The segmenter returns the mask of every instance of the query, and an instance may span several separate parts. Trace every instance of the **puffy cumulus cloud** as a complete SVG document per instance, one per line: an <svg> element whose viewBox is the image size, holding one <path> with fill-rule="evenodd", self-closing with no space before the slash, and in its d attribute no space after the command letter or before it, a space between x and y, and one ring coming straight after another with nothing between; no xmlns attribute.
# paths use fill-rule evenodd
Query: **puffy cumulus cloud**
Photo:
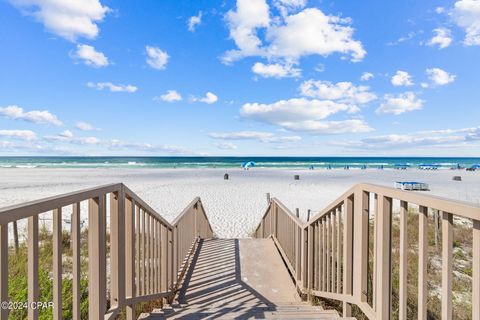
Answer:
<svg viewBox="0 0 480 320"><path fill-rule="evenodd" d="M117 85L110 82L100 82L98 83L88 82L86 87L93 88L99 90L104 90L106 89L112 92L122 92L133 93L137 91L138 89L136 86L130 85L117 84Z"/></svg>
<svg viewBox="0 0 480 320"><path fill-rule="evenodd" d="M239 148L236 145L231 142L223 142L221 143L216 143L215 145L218 149L225 150L233 150Z"/></svg>
<svg viewBox="0 0 480 320"><path fill-rule="evenodd" d="M29 111L27 112L22 108L16 105L12 105L0 108L0 115L10 119L17 120L23 120L29 122L40 124L51 124L57 126L62 126L63 124L57 117L57 116L53 114L46 110L41 111L37 110Z"/></svg>
<svg viewBox="0 0 480 320"><path fill-rule="evenodd" d="M159 70L163 70L165 69L169 59L170 58L167 52L161 50L160 48L151 46L146 46L146 51L147 57L146 61L148 65L154 69Z"/></svg>
<svg viewBox="0 0 480 320"><path fill-rule="evenodd" d="M25 140L36 140L37 138L36 134L33 131L29 130L0 130L0 136L2 137L11 138L15 138Z"/></svg>
<svg viewBox="0 0 480 320"><path fill-rule="evenodd" d="M202 102L208 104L213 104L217 102L218 100L218 96L211 92L207 92L204 97L199 97L201 98L196 97L192 98L192 101L195 102Z"/></svg>
<svg viewBox="0 0 480 320"><path fill-rule="evenodd" d="M274 7L276 7L279 11L282 16L286 16L289 13L297 11L305 7L307 3L307 0L274 0L273 3Z"/></svg>
<svg viewBox="0 0 480 320"><path fill-rule="evenodd" d="M71 56L75 59L82 60L84 64L97 68L101 67L105 67L109 65L109 61L107 57L101 52L97 51L93 46L88 45L78 44L75 53Z"/></svg>
<svg viewBox="0 0 480 320"><path fill-rule="evenodd" d="M451 36L451 32L449 29L445 28L437 28L433 30L434 34L434 36L428 41L427 45L432 46L437 46L441 49L447 48L452 43L453 39Z"/></svg>
<svg viewBox="0 0 480 320"><path fill-rule="evenodd" d="M385 94L384 101L381 105L376 111L378 113L383 113L390 114L399 115L406 112L422 109L424 101L416 97L415 93L411 92L407 92L397 95Z"/></svg>
<svg viewBox="0 0 480 320"><path fill-rule="evenodd" d="M430 80L434 86L442 86L446 85L455 81L456 77L456 75L449 74L449 73L439 68L430 68L426 70L426 73Z"/></svg>
<svg viewBox="0 0 480 320"><path fill-rule="evenodd" d="M351 110L352 106L348 104L327 100L308 99L304 98L297 98L299 99L281 100L270 104L250 103L244 104L240 111L242 117L274 125L279 126L280 128L292 131L305 132L320 134L329 134L359 132L367 132L373 130L362 120L328 121L323 121L328 117L337 113Z"/></svg>
<svg viewBox="0 0 480 320"><path fill-rule="evenodd" d="M272 16L270 8L265 0L237 0L236 9L227 12L226 19L230 32L230 38L234 40L238 49L225 52L223 60L226 64L242 58L250 56L260 56L295 63L303 56L314 55L328 56L334 53L339 53L350 57L351 61L359 61L363 59L366 53L361 42L353 39L354 30L351 26L351 19L331 15L327 15L317 8L306 8L293 14L287 14L288 10L283 10L283 16L279 17ZM277 1L276 5L282 8L301 8L305 5L304 1L295 1ZM265 37L260 37L260 29Z"/></svg>
<svg viewBox="0 0 480 320"><path fill-rule="evenodd" d="M78 122L75 124L75 128L82 131L88 131L101 130L95 127L91 124L86 122Z"/></svg>
<svg viewBox="0 0 480 320"><path fill-rule="evenodd" d="M360 78L361 81L368 81L373 78L374 78L374 75L372 73L368 72L364 72L364 74L363 72Z"/></svg>
<svg viewBox="0 0 480 320"><path fill-rule="evenodd" d="M252 72L262 77L267 78L277 78L277 79L289 77L301 77L301 69L293 67L291 64L282 64L278 63L264 64L260 62L256 62L252 68Z"/></svg>
<svg viewBox="0 0 480 320"><path fill-rule="evenodd" d="M353 29L350 25L350 19L343 18L336 16L327 16L321 10L314 8L308 8L299 13L286 17L284 25L272 25L267 31L266 37L270 43L267 51L269 56L283 58L289 61L297 61L301 56L314 55L328 56L337 52L346 55L350 55L352 61L356 62L362 60L366 54L361 42L353 39Z"/></svg>
<svg viewBox="0 0 480 320"><path fill-rule="evenodd" d="M411 134L393 134L370 137L355 141L343 141L331 142L331 144L354 149L369 149L414 148L421 146L426 147L442 146L457 147L476 142L474 137L480 133L480 128L474 128L448 129L416 132Z"/></svg>
<svg viewBox="0 0 480 320"><path fill-rule="evenodd" d="M300 90L302 95L313 98L332 100L337 100L344 103L359 104L365 104L377 99L377 96L373 93L369 91L371 89L367 86L356 86L350 82L344 82L332 83L328 81L321 81L309 80L301 83Z"/></svg>
<svg viewBox="0 0 480 320"><path fill-rule="evenodd" d="M229 140L256 140L265 143L289 143L296 142L301 140L301 136L278 136L274 134L269 132L257 131L238 131L234 132L213 132L209 134L209 136L216 139Z"/></svg>
<svg viewBox="0 0 480 320"><path fill-rule="evenodd" d="M32 17L44 25L47 30L59 36L71 41L76 41L77 38L82 37L89 39L93 39L97 37L99 30L97 23L102 22L109 9L107 6L103 6L99 0L10 0L14 5L22 10L22 12Z"/></svg>
<svg viewBox="0 0 480 320"><path fill-rule="evenodd" d="M464 44L468 46L476 46L480 45L480 0L459 0L455 2L455 3L453 8L450 13L451 16L457 25L465 30L466 35L464 40Z"/></svg>
<svg viewBox="0 0 480 320"><path fill-rule="evenodd" d="M200 12L195 16L191 16L188 20L188 30L191 32L195 32L196 28L196 27L200 25L202 21L202 11L198 11Z"/></svg>
<svg viewBox="0 0 480 320"><path fill-rule="evenodd" d="M395 75L391 78L391 83L395 86L412 86L413 84L412 78L410 74L408 72L404 71L398 70Z"/></svg>
<svg viewBox="0 0 480 320"><path fill-rule="evenodd" d="M44 136L45 141L55 142L59 142L75 144L80 145L97 145L101 144L102 141L96 137L91 136L87 137L75 137L73 133L69 130L66 130L56 135L50 135Z"/></svg>
<svg viewBox="0 0 480 320"><path fill-rule="evenodd" d="M154 100L161 100L167 102L175 102L182 101L183 98L182 98L181 94L174 90L168 90L166 93L158 97L155 97Z"/></svg>

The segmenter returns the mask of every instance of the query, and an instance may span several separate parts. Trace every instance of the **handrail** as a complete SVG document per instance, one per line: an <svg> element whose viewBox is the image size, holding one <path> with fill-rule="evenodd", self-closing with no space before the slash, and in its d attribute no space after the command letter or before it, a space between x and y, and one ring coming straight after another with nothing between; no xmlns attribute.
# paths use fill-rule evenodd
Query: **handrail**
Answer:
<svg viewBox="0 0 480 320"><path fill-rule="evenodd" d="M81 217L88 213L88 319L113 319L124 309L129 320L136 318L135 306L142 303L164 299L171 301L176 293L184 275L190 258L195 249L199 239L213 237L213 232L200 199L196 197L171 224L126 186L119 183L73 192L0 209L0 302L8 302L8 261L17 254L9 249L8 224L27 218L28 284L28 303L38 302L40 289L39 282L39 214L52 216L53 253L53 319L62 319L62 289L65 273L62 267L64 253L62 249L63 215L70 214L71 222L72 271L71 278L73 291L72 310L73 319L78 320L86 315L81 314L81 259L82 242ZM28 308L28 318L34 320L40 318L38 309ZM7 319L9 311L3 307L0 311L0 320ZM109 309L107 311L107 296L110 297ZM109 241L106 233L108 229L110 233ZM107 260L110 266L107 275ZM107 208L109 212L109 221L107 217Z"/></svg>
<svg viewBox="0 0 480 320"><path fill-rule="evenodd" d="M255 233L256 237L271 237L277 246L290 271L299 290L310 297L317 296L321 298L337 300L343 303L343 316L351 316L351 306L355 305L370 319L389 319L391 315L391 306L393 297L391 293L392 241L392 230L393 216L398 214L400 239L399 248L399 292L398 296L399 320L407 319L407 260L409 233L407 216L414 214L418 215L418 248L418 319L427 319L427 253L428 247L427 228L429 215L437 215L442 227L442 258L441 313L442 319L452 319L453 239L454 216L473 221L471 227L473 239L472 246L472 319L480 319L480 208L476 205L418 193L369 184L357 184L312 217L309 221L300 223L295 216L276 199L272 199ZM369 252L373 252L373 258L369 257ZM291 228L292 221L297 228ZM373 233L373 241L368 240ZM296 256L293 264L291 256ZM294 252L288 252L294 247Z"/></svg>

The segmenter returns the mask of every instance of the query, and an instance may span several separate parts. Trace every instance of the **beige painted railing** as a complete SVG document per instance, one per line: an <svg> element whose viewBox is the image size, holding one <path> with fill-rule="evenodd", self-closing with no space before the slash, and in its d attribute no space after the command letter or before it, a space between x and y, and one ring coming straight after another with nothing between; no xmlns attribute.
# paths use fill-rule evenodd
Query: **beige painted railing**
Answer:
<svg viewBox="0 0 480 320"><path fill-rule="evenodd" d="M356 305L370 319L391 319L392 298L392 219L394 212L399 211L399 285L398 292L399 320L407 319L407 278L414 276L407 272L408 241L412 238L408 233L408 224L409 208L415 207L418 215L418 245L416 253L418 261L418 278L417 311L418 319L427 319L427 283L428 279L427 268L428 244L427 240L428 213L433 211L441 213L441 234L442 238L441 265L441 319L452 319L453 299L452 295L453 265L453 238L454 216L471 222L470 226L472 233L472 319L480 319L480 208L473 205L412 192L366 184L359 184L350 189L330 205L310 219L307 223L303 223L276 199L272 199L262 220L255 233L256 237L272 237L277 245L300 291L309 295L343 302L343 316L351 316L351 305ZM373 262L369 260L369 250L373 251ZM369 281L368 274L373 275Z"/></svg>
<svg viewBox="0 0 480 320"><path fill-rule="evenodd" d="M200 199L195 198L171 225L139 197L123 184L113 184L100 187L67 194L0 209L0 301L5 302L9 301L8 290L8 259L15 259L14 253L9 248L8 224L23 219L27 219L28 281L28 303L39 301L39 214L51 214L53 237L53 319L62 319L62 280L66 276L62 268L62 215L71 213L72 285L73 289L72 310L73 319L80 319L81 293L81 273L88 273L88 319L112 319L125 310L128 319L135 318L135 306L141 303L173 298L186 268L186 263L199 238L211 238L213 233ZM81 233L85 231L81 227L81 215L88 215L88 270L82 270L81 257ZM38 319L38 309L28 308L28 319ZM8 319L8 309L1 308L0 313L0 320ZM107 311L107 300L109 296L109 308Z"/></svg>

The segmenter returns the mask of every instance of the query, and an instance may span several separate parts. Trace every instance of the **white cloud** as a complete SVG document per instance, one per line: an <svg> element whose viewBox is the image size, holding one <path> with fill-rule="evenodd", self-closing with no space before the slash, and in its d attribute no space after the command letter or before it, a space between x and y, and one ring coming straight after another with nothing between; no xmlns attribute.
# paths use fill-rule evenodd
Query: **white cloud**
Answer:
<svg viewBox="0 0 480 320"><path fill-rule="evenodd" d="M42 111L36 110L25 112L21 107L14 105L9 106L0 108L0 114L7 118L15 120L23 120L29 122L40 124L52 124L58 126L62 126L63 124L55 115L46 110Z"/></svg>
<svg viewBox="0 0 480 320"><path fill-rule="evenodd" d="M269 64L264 64L260 62L256 62L252 68L252 72L261 76L265 78L269 78L272 77L277 79L289 77L301 77L301 69L293 67L291 64L281 64L277 63Z"/></svg>
<svg viewBox="0 0 480 320"><path fill-rule="evenodd" d="M122 92L133 93L137 91L139 89L135 86L131 85L126 85L120 84L116 85L110 82L100 82L98 83L88 82L86 87L93 88L94 88L98 90L103 90L107 89L112 92Z"/></svg>
<svg viewBox="0 0 480 320"><path fill-rule="evenodd" d="M381 105L376 111L378 113L386 113L390 114L399 115L406 112L422 109L424 101L417 98L413 92L406 92L402 94L396 95L387 94L384 98L385 100Z"/></svg>
<svg viewBox="0 0 480 320"><path fill-rule="evenodd" d="M218 149L225 150L232 150L237 149L237 146L234 144L230 142L225 142L221 143L216 143L215 145Z"/></svg>
<svg viewBox="0 0 480 320"><path fill-rule="evenodd" d="M235 132L213 132L209 134L209 136L216 139L229 140L257 140L264 143L287 143L296 142L301 140L301 136L277 136L273 133L260 131L237 131Z"/></svg>
<svg viewBox="0 0 480 320"><path fill-rule="evenodd" d="M445 28L437 28L432 31L435 33L434 38L433 36L427 44L430 46L437 46L441 49L446 48L451 44L453 40L451 36L451 32L449 29Z"/></svg>
<svg viewBox="0 0 480 320"><path fill-rule="evenodd" d="M198 15L190 17L188 21L188 30L191 32L195 32L196 28L196 27L200 25L202 21L202 11L199 11Z"/></svg>
<svg viewBox="0 0 480 320"><path fill-rule="evenodd" d="M247 103L242 106L240 113L243 117L262 122L278 126L283 129L292 131L316 133L317 134L329 134L353 132L367 132L372 130L366 123L361 120L331 121L323 121L328 117L342 111L350 111L351 105L328 100L323 100L299 98L300 99L281 100L271 104Z"/></svg>
<svg viewBox="0 0 480 320"><path fill-rule="evenodd" d="M435 11L437 14L441 14L445 12L445 8L443 7L437 7L435 10Z"/></svg>
<svg viewBox="0 0 480 320"><path fill-rule="evenodd" d="M169 59L169 54L168 56L167 52L163 51L159 48L150 46L146 46L146 50L147 58L146 63L151 67L158 70L162 70L165 69Z"/></svg>
<svg viewBox="0 0 480 320"><path fill-rule="evenodd" d="M77 129L83 131L88 131L99 130L99 129L94 127L92 124L85 122L77 122L75 126L76 128Z"/></svg>
<svg viewBox="0 0 480 320"><path fill-rule="evenodd" d="M207 92L204 97L198 98L192 98L192 101L196 101L201 102L208 104L213 104L218 101L218 97L213 93L211 92Z"/></svg>
<svg viewBox="0 0 480 320"><path fill-rule="evenodd" d="M168 90L167 92L159 97L154 98L154 100L160 100L168 102L175 102L182 101L182 97L181 94L174 90Z"/></svg>
<svg viewBox="0 0 480 320"><path fill-rule="evenodd" d="M480 128L463 128L459 129L452 129L438 130L422 131L409 134L393 134L370 137L355 141L345 141L333 142L330 144L355 149L400 149L415 148L421 146L426 147L442 145L452 147L458 147L467 143L477 141L476 136L480 132Z"/></svg>
<svg viewBox="0 0 480 320"><path fill-rule="evenodd" d="M332 83L328 81L319 81L309 80L304 82L303 82L300 88L302 95L313 98L317 98L331 100L337 100L344 103L357 104L365 104L374 100L377 98L375 94L369 91L369 86L356 86L350 82L344 82Z"/></svg>
<svg viewBox="0 0 480 320"><path fill-rule="evenodd" d="M456 76L449 73L439 68L431 68L426 70L426 73L433 84L437 86L441 86L446 85L455 81Z"/></svg>
<svg viewBox="0 0 480 320"><path fill-rule="evenodd" d="M398 70L395 75L391 78L391 83L395 86L412 86L413 84L412 78L410 74L409 73L404 71Z"/></svg>
<svg viewBox="0 0 480 320"><path fill-rule="evenodd" d="M33 131L29 130L0 130L0 136L5 137L12 138L16 138L24 140L35 140L37 137L35 133Z"/></svg>
<svg viewBox="0 0 480 320"><path fill-rule="evenodd" d="M44 25L47 30L68 40L73 41L80 37L91 39L96 38L99 32L97 24L103 20L106 13L111 9L102 5L99 0L9 0L16 6L21 9L23 13L33 17L38 21Z"/></svg>
<svg viewBox="0 0 480 320"><path fill-rule="evenodd" d="M78 44L76 52L73 54L73 58L83 60L83 63L89 66L96 67L105 67L109 65L108 59L102 52L98 52L93 46L87 45Z"/></svg>
<svg viewBox="0 0 480 320"><path fill-rule="evenodd" d="M223 59L226 64L242 58L250 56L259 56L282 60L292 63L297 62L302 56L315 55L327 56L334 53L339 53L350 56L352 61L359 61L363 59L366 53L361 42L353 39L354 30L350 25L352 19L325 15L321 10L314 8L308 8L294 14L271 18L270 8L265 0L237 0L236 11L228 11L226 18L230 32L230 36L235 42L238 49L226 52ZM264 39L259 38L259 29L263 31Z"/></svg>
<svg viewBox="0 0 480 320"><path fill-rule="evenodd" d="M282 16L286 16L287 14L303 8L307 5L307 0L273 0L273 4L279 11Z"/></svg>
<svg viewBox="0 0 480 320"><path fill-rule="evenodd" d="M480 45L480 0L457 0L450 14L457 25L465 30L466 34L464 41L464 44L468 46L476 46Z"/></svg>
<svg viewBox="0 0 480 320"><path fill-rule="evenodd" d="M192 155L197 154L196 152L189 150L179 146L171 145L154 145L147 143L126 142L117 139L113 139L108 141L103 142L104 146L111 150L129 150L127 151L136 150L146 152L174 154L185 155Z"/></svg>
<svg viewBox="0 0 480 320"><path fill-rule="evenodd" d="M361 81L368 81L373 78L374 78L374 75L372 73L368 72L364 72L364 74L363 72L360 78Z"/></svg>
<svg viewBox="0 0 480 320"><path fill-rule="evenodd" d="M73 137L73 133L69 130L67 130L63 131L61 134L60 132L60 136L67 138L71 138Z"/></svg>

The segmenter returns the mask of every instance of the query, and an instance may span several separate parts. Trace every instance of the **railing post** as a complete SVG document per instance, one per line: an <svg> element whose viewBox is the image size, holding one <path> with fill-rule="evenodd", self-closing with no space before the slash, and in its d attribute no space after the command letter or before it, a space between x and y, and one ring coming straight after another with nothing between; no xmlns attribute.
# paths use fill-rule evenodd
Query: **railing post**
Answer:
<svg viewBox="0 0 480 320"><path fill-rule="evenodd" d="M53 319L58 320L62 319L62 209L58 208L53 210L53 277Z"/></svg>
<svg viewBox="0 0 480 320"><path fill-rule="evenodd" d="M354 213L354 266L355 266L353 278L353 294L357 302L367 302L367 282L368 260L368 239L369 197L369 193L359 189L355 190Z"/></svg>
<svg viewBox="0 0 480 320"><path fill-rule="evenodd" d="M308 228L305 228L301 230L302 245L301 248L302 255L301 253L302 259L302 288L307 291L308 287L307 279L308 273Z"/></svg>
<svg viewBox="0 0 480 320"><path fill-rule="evenodd" d="M126 253L125 260L125 297L130 298L135 297L135 200L127 198L125 200L125 249ZM126 307L126 314L127 320L131 320L135 319L135 309L133 305L131 305Z"/></svg>
<svg viewBox="0 0 480 320"><path fill-rule="evenodd" d="M472 253L473 257L472 268L472 319L480 319L480 220L473 220L473 238Z"/></svg>
<svg viewBox="0 0 480 320"><path fill-rule="evenodd" d="M452 253L453 251L453 216L451 213L443 212L442 223L442 285L441 306L442 319L452 319L452 279L453 275L452 271L453 261Z"/></svg>
<svg viewBox="0 0 480 320"><path fill-rule="evenodd" d="M89 319L96 320L104 318L106 306L106 252L104 214L105 216L105 195L99 196L101 197L89 199L89 209L88 216L89 220L88 241L89 269L88 281L89 303Z"/></svg>
<svg viewBox="0 0 480 320"><path fill-rule="evenodd" d="M110 270L111 300L111 307L121 307L124 305L125 297L125 195L123 185L118 192L110 194L110 244L111 266Z"/></svg>
<svg viewBox="0 0 480 320"><path fill-rule="evenodd" d="M8 248L8 224L0 225L0 303L7 302L9 301L8 294L8 253L9 255ZM8 308L0 308L0 320L8 320Z"/></svg>
<svg viewBox="0 0 480 320"><path fill-rule="evenodd" d="M345 216L344 214L343 236L344 240L343 253L343 293L346 295L352 295L353 266L353 241L354 237L353 232L354 230L353 225L354 219L353 221L354 198L351 196L345 199L344 204L344 208ZM352 313L351 304L344 302L343 305L343 317L350 317Z"/></svg>
<svg viewBox="0 0 480 320"><path fill-rule="evenodd" d="M172 245L173 251L173 259L172 263L173 267L172 278L172 284L175 286L177 284L178 272L179 268L178 261L179 257L178 252L179 247L178 234L178 228L176 225L173 229L173 235L172 233L173 239L173 247Z"/></svg>
<svg viewBox="0 0 480 320"><path fill-rule="evenodd" d="M408 253L408 230L407 226L408 220L408 203L404 201L400 201L400 256L399 279L399 320L407 320L407 289L408 259L407 261Z"/></svg>
<svg viewBox="0 0 480 320"><path fill-rule="evenodd" d="M39 296L38 267L39 263L38 240L38 215L34 215L28 218L28 300L29 304L39 301ZM28 320L34 320L38 319L38 309L34 308L28 308Z"/></svg>
<svg viewBox="0 0 480 320"><path fill-rule="evenodd" d="M73 288L72 304L73 308L72 315L73 320L81 320L81 290L80 286L81 274L81 247L80 240L81 242L80 211L80 203L77 202L72 205L71 224L71 237L72 259L72 290Z"/></svg>
<svg viewBox="0 0 480 320"><path fill-rule="evenodd" d="M418 320L427 320L427 251L427 220L428 208L423 206L419 206L419 225L418 256Z"/></svg>
<svg viewBox="0 0 480 320"><path fill-rule="evenodd" d="M377 274L376 279L376 288L375 292L377 296L375 300L376 302L376 314L378 319L390 319L391 301L391 238L392 216L392 199L378 194L378 210L376 218L377 220L378 218L376 236L374 240L377 244L377 257L376 261L377 265L376 270Z"/></svg>
<svg viewBox="0 0 480 320"><path fill-rule="evenodd" d="M308 249L307 258L308 267L307 272L308 272L307 279L308 299L311 300L312 296L311 291L313 287L313 263L314 265L313 256L313 247L314 249L313 240L313 228L311 224L310 224L307 229L307 240L308 238L307 245L307 251Z"/></svg>

